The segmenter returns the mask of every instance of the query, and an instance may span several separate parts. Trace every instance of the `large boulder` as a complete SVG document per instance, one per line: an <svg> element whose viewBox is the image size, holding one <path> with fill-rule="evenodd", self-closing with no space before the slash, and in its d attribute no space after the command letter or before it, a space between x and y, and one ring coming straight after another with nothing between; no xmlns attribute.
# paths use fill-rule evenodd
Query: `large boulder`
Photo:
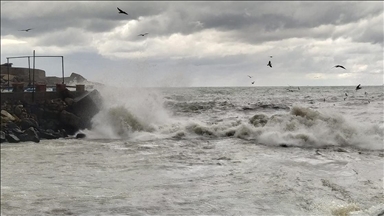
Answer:
<svg viewBox="0 0 384 216"><path fill-rule="evenodd" d="M39 135L40 133L40 138L43 139L57 139L61 137L60 134L61 133L55 132L54 131L50 129L44 130L41 129Z"/></svg>
<svg viewBox="0 0 384 216"><path fill-rule="evenodd" d="M86 137L87 136L83 133L77 133L76 135L76 139L81 139Z"/></svg>
<svg viewBox="0 0 384 216"><path fill-rule="evenodd" d="M21 140L19 141L32 141L37 143L40 142L40 138L36 130L32 127L31 127L27 129L26 129L23 134L22 134L17 137Z"/></svg>
<svg viewBox="0 0 384 216"><path fill-rule="evenodd" d="M80 117L82 122L85 124L83 125L82 125L81 129L86 129L84 128L90 129L91 127L91 119L100 111L102 103L102 99L100 93L96 90L94 90L90 92L74 99L74 102L72 106L73 113Z"/></svg>
<svg viewBox="0 0 384 216"><path fill-rule="evenodd" d="M30 118L24 118L26 119L22 119L20 123L19 122L20 128L21 130L25 130L31 127L35 127L33 128L37 129L39 128L38 124L34 119Z"/></svg>
<svg viewBox="0 0 384 216"><path fill-rule="evenodd" d="M20 118L21 118L23 113L26 112L26 111L23 106L24 105L16 105L14 109L14 111L15 115L19 117Z"/></svg>
<svg viewBox="0 0 384 216"><path fill-rule="evenodd" d="M57 99L47 100L45 103L45 108L49 110L52 110L61 112L61 111L66 109L67 105L64 101L64 100L60 98L55 98Z"/></svg>
<svg viewBox="0 0 384 216"><path fill-rule="evenodd" d="M20 130L20 129L17 125L17 124L13 122L9 122L7 123L5 128L9 131L12 131L16 129L17 131L17 129Z"/></svg>
<svg viewBox="0 0 384 216"><path fill-rule="evenodd" d="M10 131L17 136L22 134L25 132L23 131L18 128L14 128L11 130Z"/></svg>
<svg viewBox="0 0 384 216"><path fill-rule="evenodd" d="M80 128L81 124L81 121L79 117L72 113L68 112L64 110L60 113L60 121L62 124L71 126L75 127Z"/></svg>
<svg viewBox="0 0 384 216"><path fill-rule="evenodd" d="M7 141L6 138L6 134L2 131L0 131L0 143L6 142Z"/></svg>
<svg viewBox="0 0 384 216"><path fill-rule="evenodd" d="M47 130L50 129L54 131L58 131L60 129L60 125L61 125L59 120L57 119L48 119L44 120L41 120L40 123L40 128L43 129Z"/></svg>
<svg viewBox="0 0 384 216"><path fill-rule="evenodd" d="M72 98L68 98L68 97L64 99L65 103L69 106L72 106L74 102L74 99Z"/></svg>
<svg viewBox="0 0 384 216"><path fill-rule="evenodd" d="M16 135L12 134L5 134L5 136L6 140L10 143L19 143L20 141L20 140Z"/></svg>
<svg viewBox="0 0 384 216"><path fill-rule="evenodd" d="M1 110L1 122L6 122L15 121L16 119L15 117L5 110Z"/></svg>
<svg viewBox="0 0 384 216"><path fill-rule="evenodd" d="M51 119L58 119L60 115L60 112L56 110L45 109L44 112L44 117L42 118Z"/></svg>

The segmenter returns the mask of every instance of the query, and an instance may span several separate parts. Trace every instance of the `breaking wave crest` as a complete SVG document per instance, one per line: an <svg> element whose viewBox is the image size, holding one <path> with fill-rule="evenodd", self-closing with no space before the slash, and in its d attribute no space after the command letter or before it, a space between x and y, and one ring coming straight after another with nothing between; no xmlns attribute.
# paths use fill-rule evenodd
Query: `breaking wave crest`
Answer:
<svg viewBox="0 0 384 216"><path fill-rule="evenodd" d="M317 148L333 146L346 147L352 147L362 149L379 150L383 149L384 128L374 125L365 125L357 124L347 120L340 115L323 113L308 108L298 107L293 107L288 114L276 114L269 117L264 114L257 114L253 116L247 121L224 121L217 124L209 125L195 122L187 124L184 129L184 135L191 134L195 134L200 136L219 137L232 137L254 141L256 144L293 146L300 147L310 147ZM181 136L179 131L177 137Z"/></svg>
<svg viewBox="0 0 384 216"><path fill-rule="evenodd" d="M262 114L257 114L252 116L246 120L225 120L214 123L204 123L199 121L187 120L154 126L142 121L124 107L117 107L109 110L108 115L105 115L104 126L109 127L109 130L116 135L115 138L134 138L133 133L138 132L146 132L152 134L151 139L155 137L160 138L166 137L171 138L184 139L200 137L212 138L229 137L249 140L257 144L276 146L282 145L286 146L312 148L318 148L334 146L345 147L351 147L361 149L379 150L383 149L384 128L374 125L363 125L351 122L340 115L319 112L308 108L298 107L293 107L287 114L277 114L269 116Z"/></svg>
<svg viewBox="0 0 384 216"><path fill-rule="evenodd" d="M99 89L99 91L102 96L104 106L98 114L92 119L93 127L92 131L84 131L92 139L130 139L135 133L142 132L152 133L158 130L159 125L163 124L167 124L170 119L167 111L163 106L163 102L162 97L159 92L153 89L138 88L122 89L120 88L107 87Z"/></svg>
<svg viewBox="0 0 384 216"><path fill-rule="evenodd" d="M383 150L384 129L382 125L370 123L359 123L337 113L324 110L319 111L299 106L287 107L281 105L268 108L281 110L268 115L257 109L247 112L235 109L235 114L242 114L241 118L228 117L211 111L208 115L204 114L205 121L190 116L170 114L174 108L168 106L162 94L152 89L129 89L128 91L100 90L106 104L102 111L93 118L93 131L84 131L90 139L121 139L138 140L161 139L230 138L244 139L256 144L276 146L287 146L308 148L339 147L348 147L373 150ZM185 110L191 111L218 110L228 110L223 107L234 107L231 103L223 101L217 102L195 103L191 102L179 103L177 107L178 111Z"/></svg>

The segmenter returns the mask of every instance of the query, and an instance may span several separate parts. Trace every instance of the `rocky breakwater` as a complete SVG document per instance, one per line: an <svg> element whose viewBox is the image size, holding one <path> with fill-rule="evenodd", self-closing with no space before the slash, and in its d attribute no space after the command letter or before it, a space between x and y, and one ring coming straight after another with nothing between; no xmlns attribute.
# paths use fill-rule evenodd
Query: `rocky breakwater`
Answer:
<svg viewBox="0 0 384 216"><path fill-rule="evenodd" d="M86 92L81 96L75 98L68 89L64 89L55 99L41 101L34 103L28 103L24 101L1 101L1 121L0 142L5 142L14 143L27 141L38 142L42 139L75 138L84 138L85 135L77 132L84 129L91 129L92 126L91 121L92 117L98 113L101 106L102 100L98 91Z"/></svg>

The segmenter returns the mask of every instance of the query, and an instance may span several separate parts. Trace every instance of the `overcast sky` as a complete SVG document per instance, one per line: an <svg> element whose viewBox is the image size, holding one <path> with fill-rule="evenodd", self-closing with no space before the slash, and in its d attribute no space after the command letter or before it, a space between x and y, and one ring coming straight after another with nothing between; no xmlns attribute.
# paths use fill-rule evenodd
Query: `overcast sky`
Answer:
<svg viewBox="0 0 384 216"><path fill-rule="evenodd" d="M383 2L331 2L291 1L275 2L267 1L229 2L210 2L200 1L194 2L160 1L138 2L129 1L89 2L80 1L76 2L41 2L1 1L1 63L6 63L6 57L29 55L35 50L37 55L64 55L65 76L69 76L72 72L79 73L89 80L111 84L142 87L249 86L301 86L358 85L380 85L384 84L383 61ZM45 70L47 76L61 76L61 60L53 58L36 58L36 68ZM28 67L27 59L12 59L13 67ZM118 13L117 7L127 12L128 15ZM347 70L333 67L337 64L343 65ZM266 66L270 59L272 63L272 68ZM143 37L137 34L150 33ZM32 28L29 32L19 31Z"/></svg>

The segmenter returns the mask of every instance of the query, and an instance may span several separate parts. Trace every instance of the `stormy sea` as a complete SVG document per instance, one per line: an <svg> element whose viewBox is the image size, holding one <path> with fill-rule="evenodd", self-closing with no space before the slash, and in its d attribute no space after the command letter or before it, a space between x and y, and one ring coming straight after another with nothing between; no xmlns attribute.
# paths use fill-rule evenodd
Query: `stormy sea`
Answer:
<svg viewBox="0 0 384 216"><path fill-rule="evenodd" d="M93 129L80 131L86 135L85 139L42 140L38 143L1 144L1 215L320 215L384 215L384 145L384 86L365 86L357 92L354 86L330 87L211 87L177 88L121 88L106 86L98 89L104 100L102 109L93 119Z"/></svg>

